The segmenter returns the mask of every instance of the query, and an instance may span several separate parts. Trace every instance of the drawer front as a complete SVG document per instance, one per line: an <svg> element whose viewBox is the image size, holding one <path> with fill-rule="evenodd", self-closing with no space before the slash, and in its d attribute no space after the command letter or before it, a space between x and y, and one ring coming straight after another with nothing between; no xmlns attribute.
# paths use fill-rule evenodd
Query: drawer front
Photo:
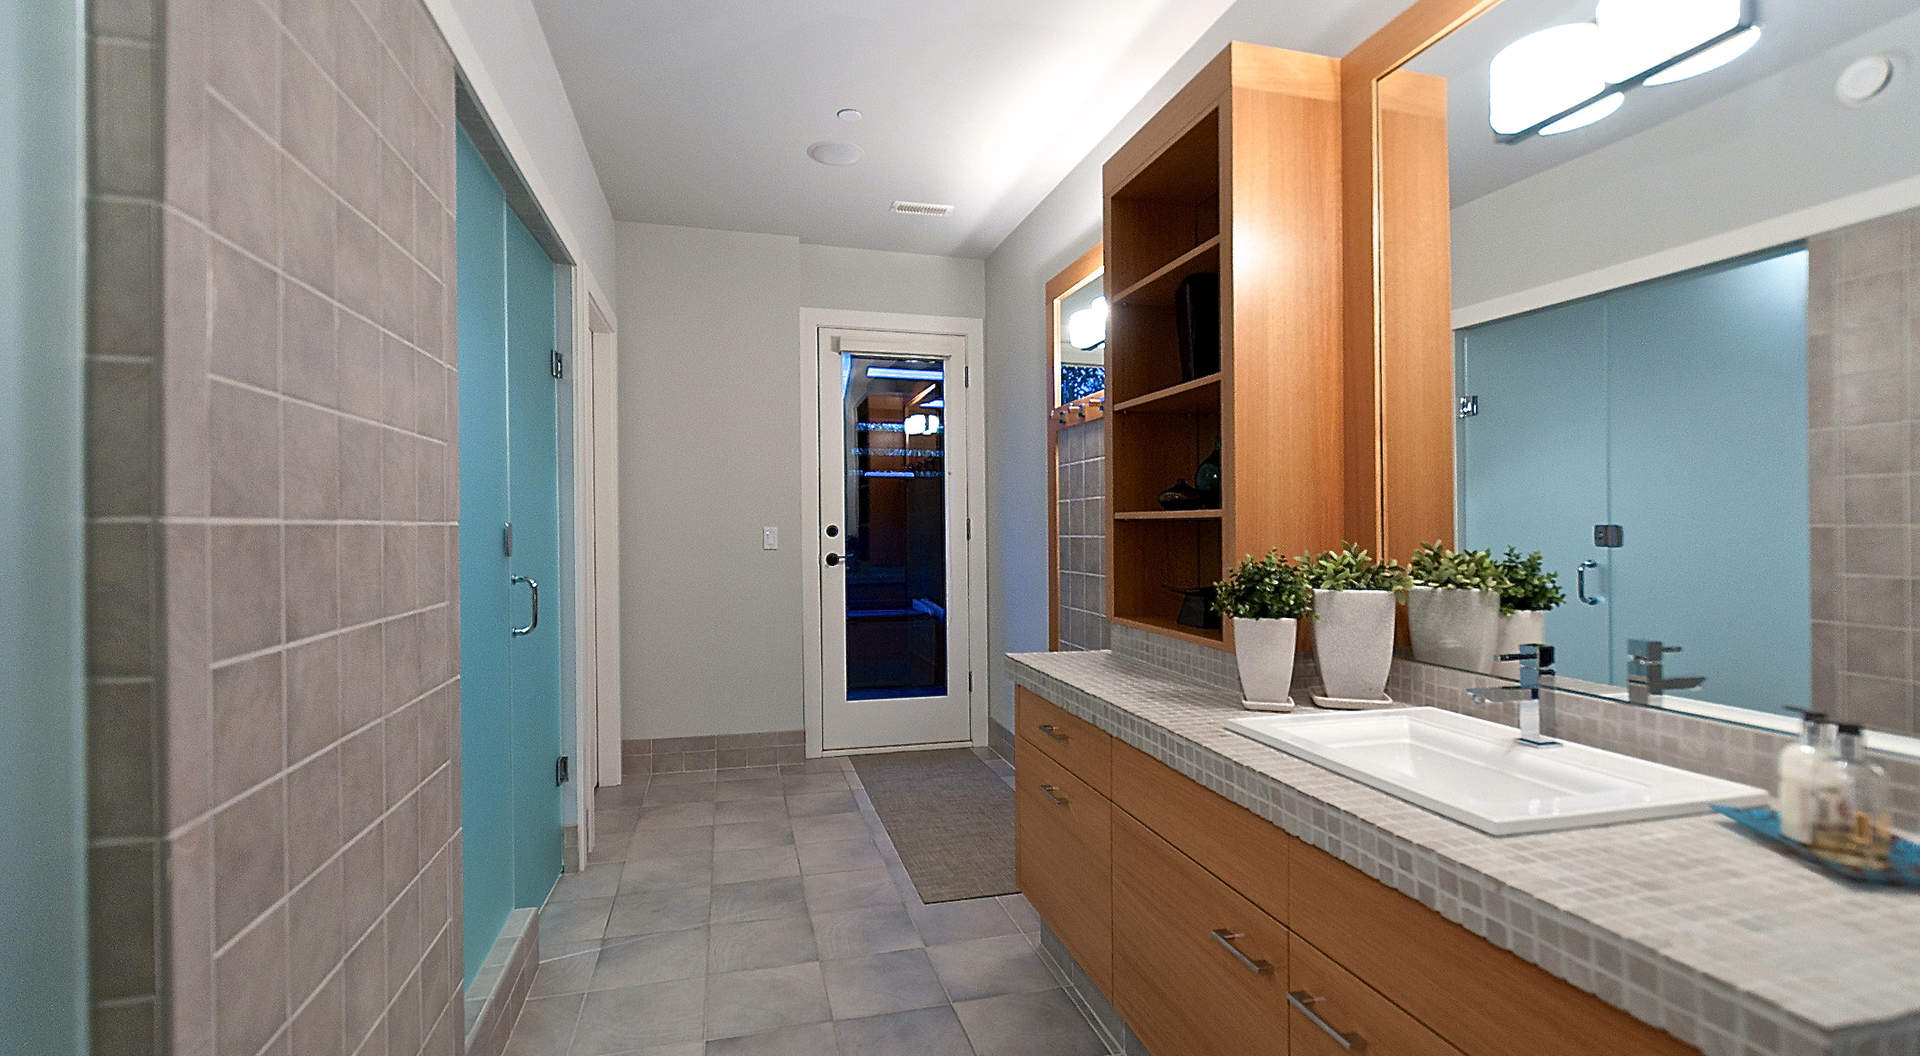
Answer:
<svg viewBox="0 0 1920 1056"><path fill-rule="evenodd" d="M1055 932L1091 978L1105 990L1111 982L1111 806L1105 798L1053 761L1032 751L1016 769L1016 869L1019 885L1046 924Z"/></svg>
<svg viewBox="0 0 1920 1056"><path fill-rule="evenodd" d="M1622 1056L1678 1056L1698 1051L1458 926L1431 909L1305 843L1297 844L1291 867L1291 928L1304 939L1469 1056Z"/></svg>
<svg viewBox="0 0 1920 1056"><path fill-rule="evenodd" d="M1016 687L1016 733L1032 746L1062 765L1103 795L1110 795L1110 754L1112 742L1110 735L1090 723L1076 717L1023 687Z"/></svg>
<svg viewBox="0 0 1920 1056"><path fill-rule="evenodd" d="M1151 1051L1162 1056L1285 1056L1288 1036L1286 991L1288 934L1277 922L1125 813L1115 812L1113 826L1113 997L1118 1010Z"/></svg>
<svg viewBox="0 0 1920 1056"><path fill-rule="evenodd" d="M1300 842L1283 830L1132 747L1117 741L1113 746L1113 802L1284 924L1289 910L1287 893L1289 861L1292 847Z"/></svg>
<svg viewBox="0 0 1920 1056"><path fill-rule="evenodd" d="M1297 936L1291 936L1289 951L1290 1039L1292 1056L1341 1056L1361 1050L1371 1056L1461 1056L1459 1051Z"/></svg>

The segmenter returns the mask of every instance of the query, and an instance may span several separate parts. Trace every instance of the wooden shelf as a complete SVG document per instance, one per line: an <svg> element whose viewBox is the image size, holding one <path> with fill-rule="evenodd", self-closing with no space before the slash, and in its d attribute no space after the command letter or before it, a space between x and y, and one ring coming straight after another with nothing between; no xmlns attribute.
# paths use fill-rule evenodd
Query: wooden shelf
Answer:
<svg viewBox="0 0 1920 1056"><path fill-rule="evenodd" d="M1147 413L1180 414L1216 412L1220 409L1220 392L1221 374L1215 373L1124 401L1112 407L1115 413L1136 412Z"/></svg>
<svg viewBox="0 0 1920 1056"><path fill-rule="evenodd" d="M1110 299L1111 303L1135 305L1172 305L1179 285L1187 276L1205 272L1218 273L1220 269L1219 256L1220 236L1216 234L1157 269Z"/></svg>
<svg viewBox="0 0 1920 1056"><path fill-rule="evenodd" d="M1206 629L1183 626L1174 619L1155 617L1125 616L1113 616L1111 622L1187 640L1216 648L1227 648L1224 628Z"/></svg>
<svg viewBox="0 0 1920 1056"><path fill-rule="evenodd" d="M1191 510L1166 510L1118 511L1113 514L1114 519L1120 521L1178 521L1219 520L1222 516L1222 510L1217 507Z"/></svg>

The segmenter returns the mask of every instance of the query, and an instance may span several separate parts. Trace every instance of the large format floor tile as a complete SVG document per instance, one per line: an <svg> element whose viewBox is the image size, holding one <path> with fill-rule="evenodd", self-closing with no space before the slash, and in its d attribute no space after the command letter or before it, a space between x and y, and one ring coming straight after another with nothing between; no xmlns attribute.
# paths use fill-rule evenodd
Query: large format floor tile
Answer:
<svg viewBox="0 0 1920 1056"><path fill-rule="evenodd" d="M1105 1056L1103 1044L1037 952L1039 919L1022 895L923 905L850 767L836 759L779 768L658 775L599 792L602 841L587 871L563 878L542 914L542 962L506 1053L514 1056Z"/></svg>

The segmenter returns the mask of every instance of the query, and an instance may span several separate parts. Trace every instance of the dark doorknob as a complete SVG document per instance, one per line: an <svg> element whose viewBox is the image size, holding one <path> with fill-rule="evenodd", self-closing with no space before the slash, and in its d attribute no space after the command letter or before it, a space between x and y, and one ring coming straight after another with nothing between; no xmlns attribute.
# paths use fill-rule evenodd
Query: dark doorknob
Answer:
<svg viewBox="0 0 1920 1056"><path fill-rule="evenodd" d="M827 566L838 566L843 560L843 555L831 553L828 553L825 559Z"/></svg>

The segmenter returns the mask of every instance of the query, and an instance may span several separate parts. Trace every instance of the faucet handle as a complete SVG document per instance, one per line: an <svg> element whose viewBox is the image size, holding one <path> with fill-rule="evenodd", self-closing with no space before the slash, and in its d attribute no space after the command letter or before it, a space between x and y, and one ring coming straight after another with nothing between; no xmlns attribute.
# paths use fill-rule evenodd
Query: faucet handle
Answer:
<svg viewBox="0 0 1920 1056"><path fill-rule="evenodd" d="M1500 654L1497 659L1503 662L1519 662L1534 661L1543 669L1552 666L1555 656L1554 646L1541 643L1526 643L1519 646L1519 652L1512 654Z"/></svg>
<svg viewBox="0 0 1920 1056"><path fill-rule="evenodd" d="M1666 654L1683 652L1682 647L1675 645L1668 645L1659 640L1629 639L1627 651L1631 658L1650 662L1657 662Z"/></svg>

